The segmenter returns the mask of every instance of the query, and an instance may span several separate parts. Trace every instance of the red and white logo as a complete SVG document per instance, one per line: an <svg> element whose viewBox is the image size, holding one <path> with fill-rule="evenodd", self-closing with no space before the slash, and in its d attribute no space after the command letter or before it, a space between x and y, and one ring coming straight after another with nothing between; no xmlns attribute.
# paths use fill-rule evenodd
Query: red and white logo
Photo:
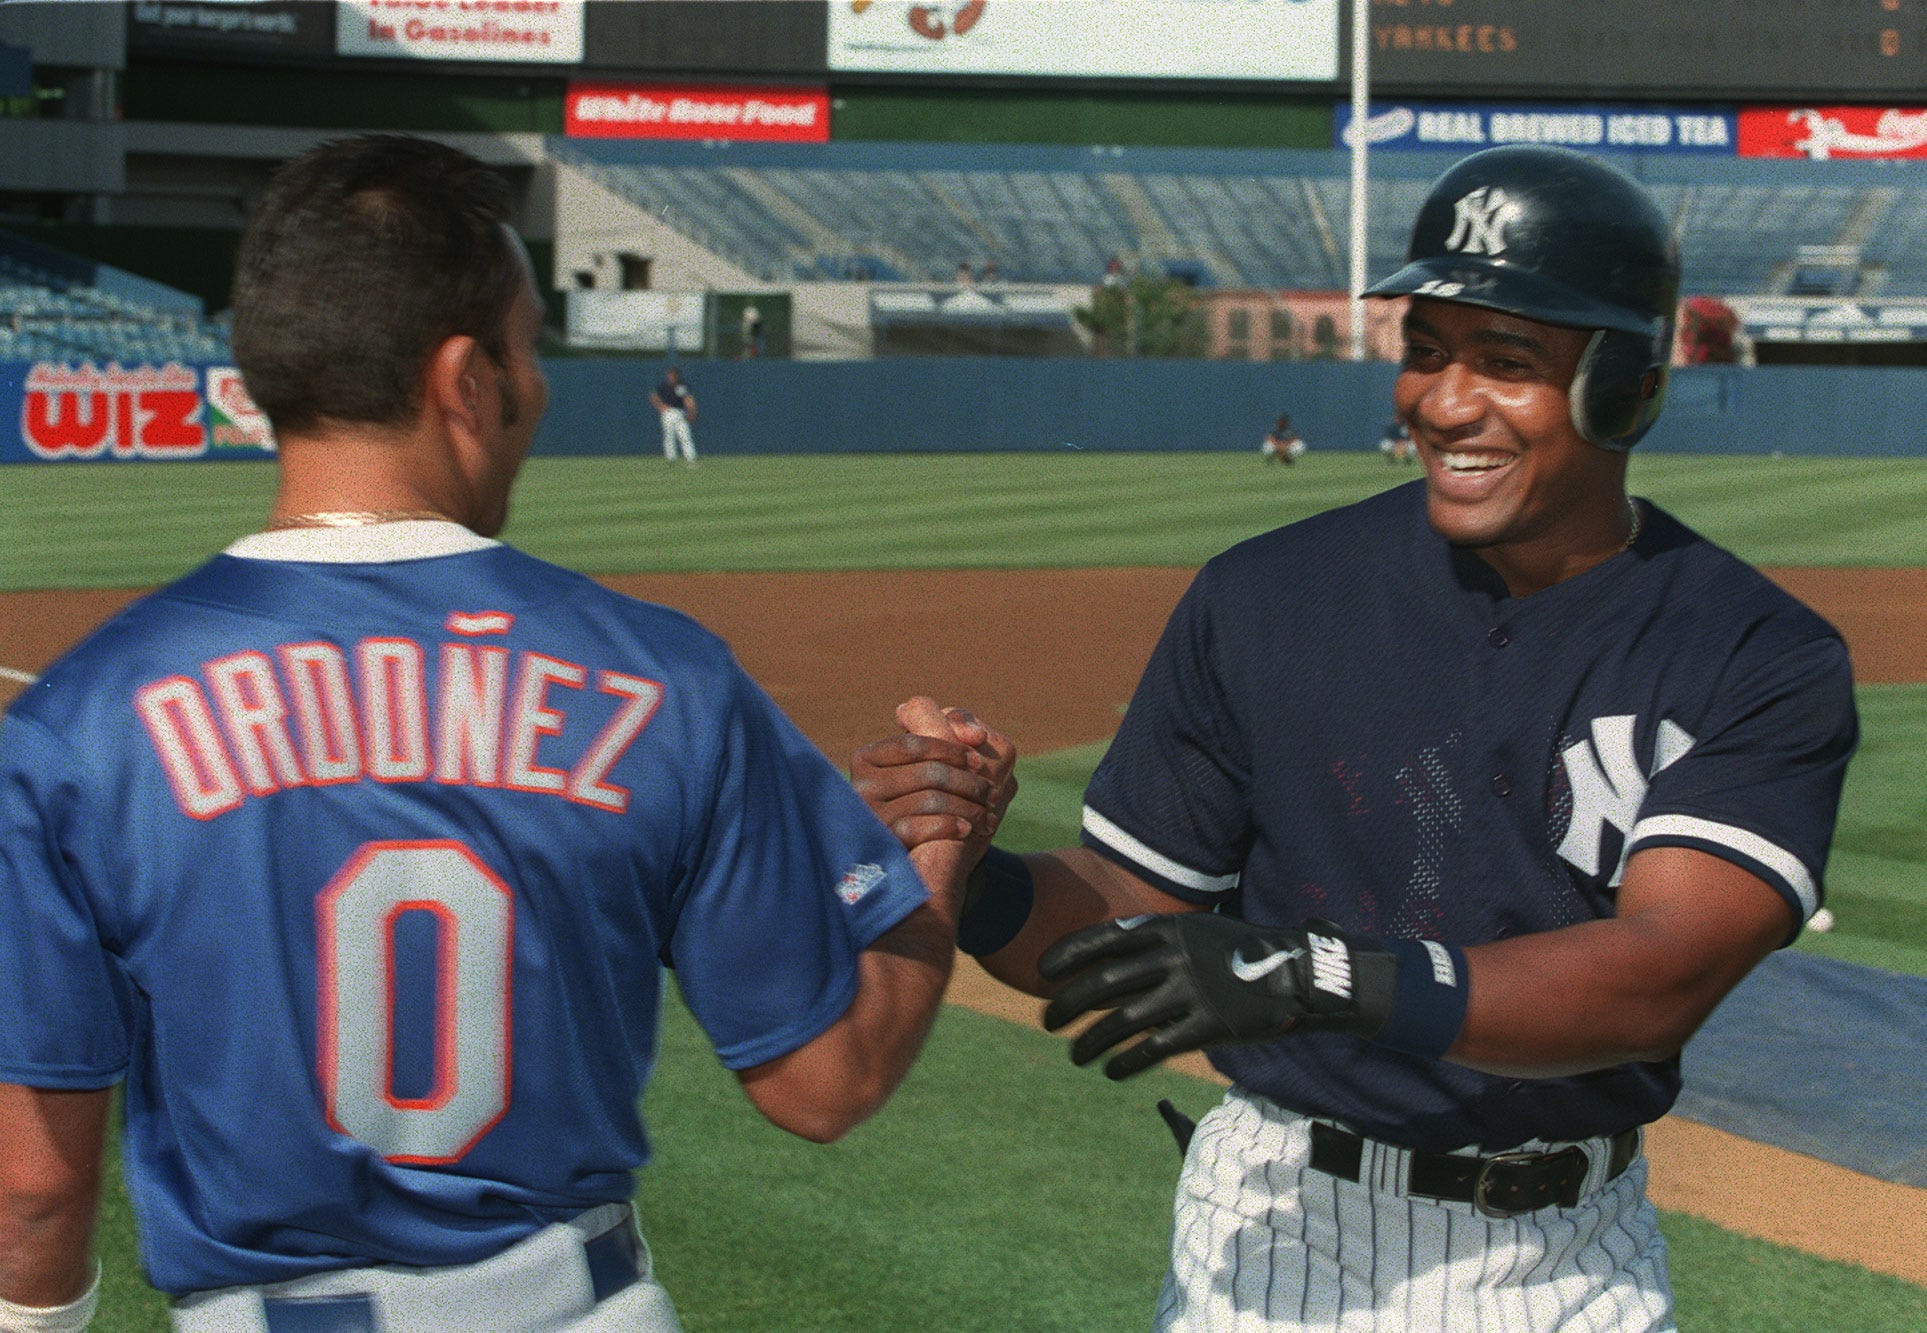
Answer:
<svg viewBox="0 0 1927 1333"><path fill-rule="evenodd" d="M179 458L205 454L207 441L199 379L194 369L177 363L127 370L112 364L103 369L88 363L76 367L59 363L37 362L26 376L21 419L22 440L38 458L53 460L80 458Z"/></svg>
<svg viewBox="0 0 1927 1333"><path fill-rule="evenodd" d="M829 96L825 89L775 89L578 83L568 87L565 129L570 137L797 142L827 142L829 135Z"/></svg>
<svg viewBox="0 0 1927 1333"><path fill-rule="evenodd" d="M1808 158L1812 160L1927 157L1927 109L1858 107L1794 108L1784 107L1753 107L1740 110L1738 144L1741 157Z"/></svg>

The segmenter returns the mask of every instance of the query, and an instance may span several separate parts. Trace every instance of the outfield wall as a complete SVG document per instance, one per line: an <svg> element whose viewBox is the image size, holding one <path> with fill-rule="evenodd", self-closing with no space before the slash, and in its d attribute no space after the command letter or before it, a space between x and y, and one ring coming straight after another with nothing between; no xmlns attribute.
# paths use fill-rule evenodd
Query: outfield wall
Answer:
<svg viewBox="0 0 1927 1333"><path fill-rule="evenodd" d="M1395 367L1383 364L991 358L907 358L854 362L688 362L682 369L698 400L697 444L704 454L1050 451L1255 451L1268 426L1284 411L1314 451L1374 449L1388 424ZM272 447L230 367L194 365L132 370L0 361L0 462L267 457ZM1927 456L1927 369L1696 366L1675 373L1666 411L1641 449L1668 452L1886 456ZM652 454L660 449L660 428L648 398L666 363L639 359L567 358L546 363L553 399L534 446L542 454Z"/></svg>
<svg viewBox="0 0 1927 1333"><path fill-rule="evenodd" d="M855 362L686 362L681 368L698 401L697 444L707 454L1047 450L1254 451L1276 415L1285 411L1313 449L1373 449L1388 423L1395 367L1382 364L984 358L909 358ZM1891 456L1927 456L1927 369L1693 366L1674 373L1666 410L1641 449L1670 452ZM573 359L548 363L553 400L535 449L550 454L652 453L660 448L660 429L647 397L666 364L660 361Z"/></svg>

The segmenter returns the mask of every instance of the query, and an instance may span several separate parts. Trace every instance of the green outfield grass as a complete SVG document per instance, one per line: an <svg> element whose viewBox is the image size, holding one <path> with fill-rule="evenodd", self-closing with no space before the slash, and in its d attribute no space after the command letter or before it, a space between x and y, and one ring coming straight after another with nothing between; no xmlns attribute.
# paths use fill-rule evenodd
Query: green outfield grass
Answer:
<svg viewBox="0 0 1927 1333"><path fill-rule="evenodd" d="M1177 1157L1151 1106L1165 1094L1196 1115L1217 1098L1213 1086L1161 1071L1122 1086L1070 1066L1057 1039L970 1013L946 1011L926 1055L893 1106L843 1144L817 1149L776 1132L755 1116L678 1004L665 1017L662 1072L647 1101L659 1153L637 1195L663 1273L691 1330L1106 1330L1144 1327L1160 1271ZM508 537L534 553L595 572L1130 564L1193 565L1238 539L1411 477L1371 455L1316 454L1294 469L1262 468L1254 455L1064 455L715 459L688 470L653 459L536 459L530 465ZM173 577L260 522L273 488L269 464L0 467L0 588L141 587ZM1634 489L1760 564L1927 565L1927 461L1634 457ZM1927 975L1927 687L1883 686L1860 690L1865 743L1851 771L1828 883L1840 928L1796 945L1859 962ZM1927 1328L1927 1290L1666 1215L1683 1326L1690 1333L1834 1329L1884 1333ZM1083 784L1102 746L1025 758L1023 790L999 840L1018 849L1060 845L1073 838ZM163 1301L140 1281L126 1194L111 1174L100 1232L106 1268L102 1331L156 1333L166 1327Z"/></svg>
<svg viewBox="0 0 1927 1333"><path fill-rule="evenodd" d="M1198 564L1240 539L1413 477L1367 453L1315 453L1293 468L1263 467L1254 454L1064 454L716 458L690 469L649 458L540 458L526 470L507 537L531 552L589 572ZM0 468L0 588L144 586L176 577L230 539L259 527L273 491L272 463L229 463ZM1766 565L1927 565L1927 460L1727 458L1634 455L1633 486L1745 558Z"/></svg>

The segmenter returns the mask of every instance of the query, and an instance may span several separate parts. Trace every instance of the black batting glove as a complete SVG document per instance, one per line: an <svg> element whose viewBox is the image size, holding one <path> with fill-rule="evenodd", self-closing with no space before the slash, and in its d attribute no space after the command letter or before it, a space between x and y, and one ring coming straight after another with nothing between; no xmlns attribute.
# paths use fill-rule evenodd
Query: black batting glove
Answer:
<svg viewBox="0 0 1927 1333"><path fill-rule="evenodd" d="M1339 1031L1370 1039L1378 1035L1392 1010L1397 960L1371 940L1350 936L1322 920L1295 927L1263 927L1203 912L1126 918L1079 931L1054 944L1040 959L1039 972L1046 981L1069 979L1045 1009L1044 1025L1055 1032L1087 1011L1112 1009L1072 1043L1071 1058L1081 1067L1136 1034L1150 1034L1108 1060L1104 1070L1111 1079L1125 1079L1175 1054L1202 1048L1272 1039L1299 1027Z"/></svg>

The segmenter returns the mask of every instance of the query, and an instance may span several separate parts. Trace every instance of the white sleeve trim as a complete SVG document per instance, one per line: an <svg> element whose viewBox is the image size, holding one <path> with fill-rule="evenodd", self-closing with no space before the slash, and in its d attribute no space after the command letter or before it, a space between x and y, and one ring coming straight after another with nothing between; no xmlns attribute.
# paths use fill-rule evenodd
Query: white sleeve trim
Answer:
<svg viewBox="0 0 1927 1333"><path fill-rule="evenodd" d="M1091 836L1130 860L1170 882L1201 893L1222 894L1236 888L1240 877L1236 872L1225 875L1210 875L1188 868L1151 848L1087 805L1083 809L1083 828Z"/></svg>
<svg viewBox="0 0 1927 1333"><path fill-rule="evenodd" d="M1749 858L1779 875L1799 898L1803 919L1811 917L1818 907L1818 889L1812 876L1797 856L1747 830L1694 817L1674 814L1654 816L1637 822L1628 838L1628 847L1635 847L1644 840L1656 837L1688 837L1723 846Z"/></svg>

